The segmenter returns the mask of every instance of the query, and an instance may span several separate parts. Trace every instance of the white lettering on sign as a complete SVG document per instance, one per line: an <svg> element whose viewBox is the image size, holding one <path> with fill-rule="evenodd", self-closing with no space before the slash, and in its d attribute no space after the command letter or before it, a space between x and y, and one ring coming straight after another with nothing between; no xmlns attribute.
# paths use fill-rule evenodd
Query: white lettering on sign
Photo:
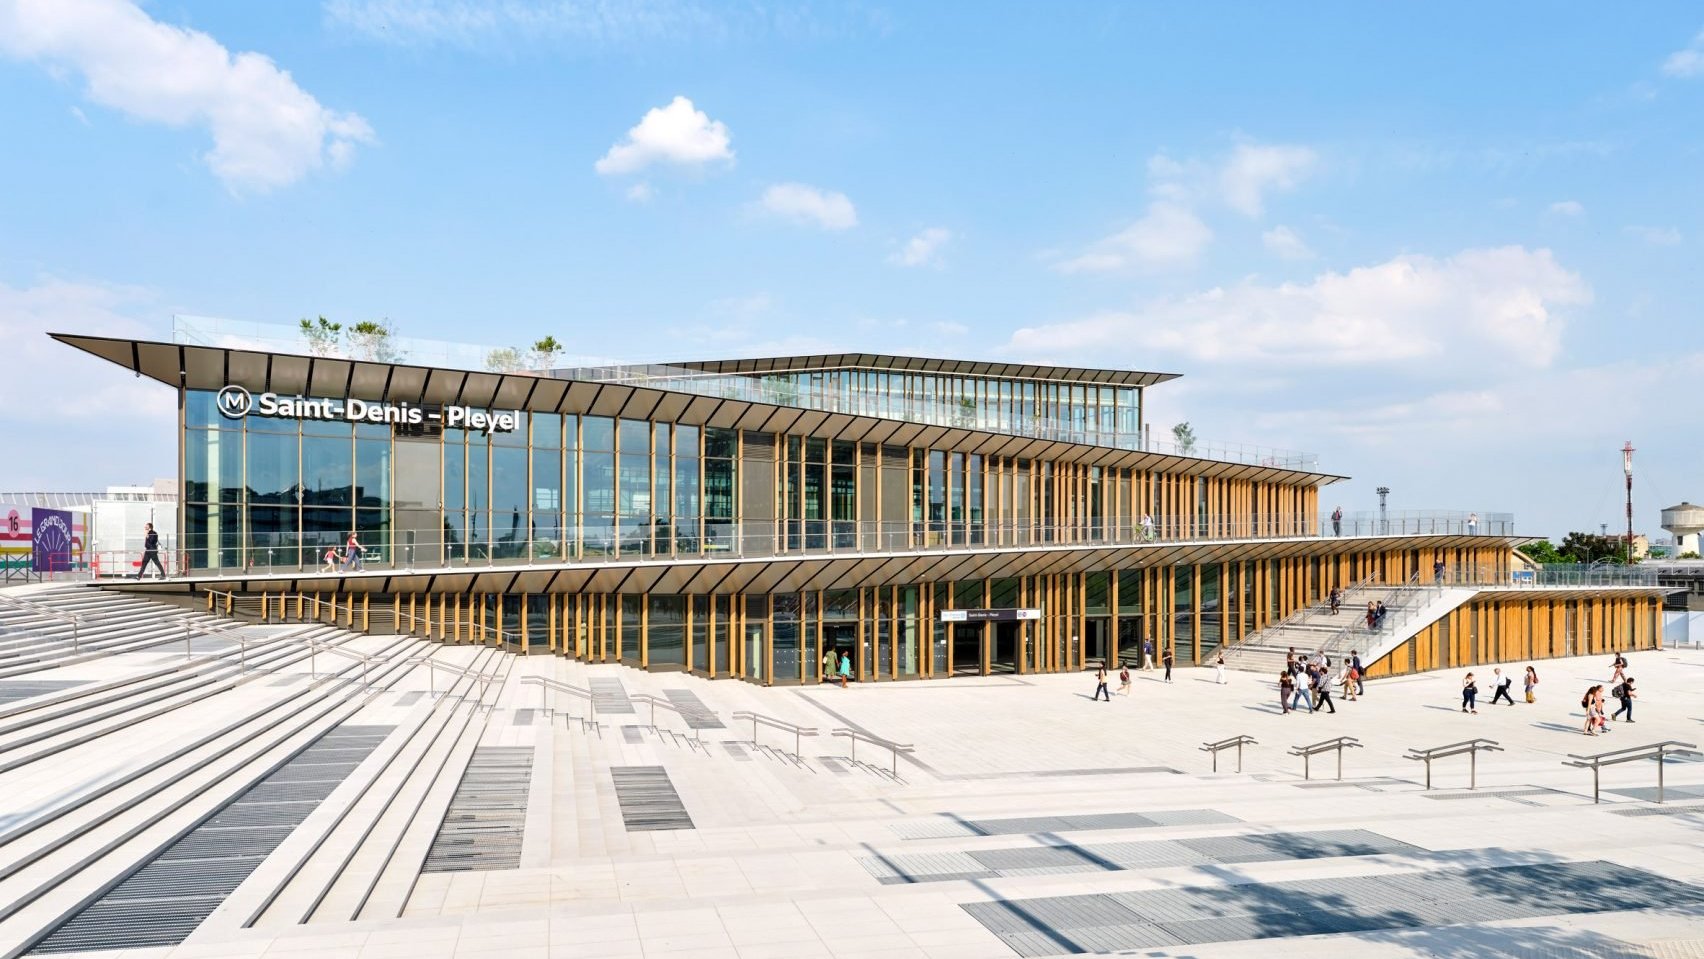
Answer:
<svg viewBox="0 0 1704 959"><path fill-rule="evenodd" d="M398 425L419 425L428 419L442 423L445 427L476 431L486 434L515 432L520 426L520 414L516 411L483 410L464 406L444 407L440 413L404 402L396 403L363 400L355 398L311 398L300 396L282 396L269 392L251 396L245 388L232 385L221 389L215 404L222 415L230 419L239 419L251 415L290 419L329 420Z"/></svg>

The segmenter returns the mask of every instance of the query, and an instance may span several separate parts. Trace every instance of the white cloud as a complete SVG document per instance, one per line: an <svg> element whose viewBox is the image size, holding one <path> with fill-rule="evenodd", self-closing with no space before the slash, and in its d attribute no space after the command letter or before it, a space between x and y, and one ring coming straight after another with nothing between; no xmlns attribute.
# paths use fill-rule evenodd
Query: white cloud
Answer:
<svg viewBox="0 0 1704 959"><path fill-rule="evenodd" d="M1152 362L1149 353L1167 352L1201 362L1288 369L1317 366L1387 367L1423 363L1458 368L1542 367L1552 363L1558 352L1564 311L1591 301L1590 289L1580 277L1558 265L1549 251L1509 247L1468 250L1447 258L1407 255L1344 273L1326 272L1305 283L1266 285L1250 282L1182 297L1155 300L1134 311L1106 311L1075 321L1016 331L1007 349L1027 356L1093 359L1102 364Z"/></svg>
<svg viewBox="0 0 1704 959"><path fill-rule="evenodd" d="M929 325L929 330L942 336L956 337L965 336L971 332L970 327L962 323L951 321L937 321Z"/></svg>
<svg viewBox="0 0 1704 959"><path fill-rule="evenodd" d="M827 230L844 230L856 226L858 221L854 205L845 194L825 190L799 183L783 183L768 187L758 204L764 211L795 221L813 224Z"/></svg>
<svg viewBox="0 0 1704 959"><path fill-rule="evenodd" d="M1286 226L1280 225L1262 233L1262 241L1267 250L1284 259L1291 260L1303 260L1313 258L1316 254L1295 231Z"/></svg>
<svg viewBox="0 0 1704 959"><path fill-rule="evenodd" d="M648 182L641 181L631 185L625 192L626 198L631 201L642 203L648 202L655 197L655 191Z"/></svg>
<svg viewBox="0 0 1704 959"><path fill-rule="evenodd" d="M108 484L142 482L176 474L175 449L170 439L176 426L174 390L49 339L50 331L118 337L166 338L131 317L131 312L158 310L153 293L143 289L45 278L30 286L16 288L0 282L0 342L6 343L7 374L0 382L0 409L18 412L53 404L53 416L9 415L6 441L9 450L38 450L40 455L10 455L1 484L13 489L99 489Z"/></svg>
<svg viewBox="0 0 1704 959"><path fill-rule="evenodd" d="M1564 216L1575 217L1583 215L1586 210L1580 202L1573 200L1552 202L1548 209L1553 214Z"/></svg>
<svg viewBox="0 0 1704 959"><path fill-rule="evenodd" d="M82 74L89 100L120 111L134 119L174 127L204 125L212 131L213 147L203 158L214 173L232 190L262 191L286 185L326 166L340 167L350 160L357 145L373 142L372 128L358 114L328 110L266 56L252 52L232 53L206 33L157 22L128 0L10 0L0 4L0 54Z"/></svg>
<svg viewBox="0 0 1704 959"><path fill-rule="evenodd" d="M903 247L888 258L889 263L906 267L914 267L931 265L940 266L940 249L952 239L952 233L944 228L927 228L911 238Z"/></svg>
<svg viewBox="0 0 1704 959"><path fill-rule="evenodd" d="M1153 270L1186 266L1194 262L1212 239L1212 230L1187 207L1167 201L1156 201L1149 206L1147 214L1121 231L1098 242L1085 253L1058 263L1055 268L1065 273L1117 272L1133 269Z"/></svg>
<svg viewBox="0 0 1704 959"><path fill-rule="evenodd" d="M1314 150L1302 146L1239 144L1218 175L1223 201L1232 208L1250 217L1258 217L1263 213L1266 194L1273 192L1291 190L1312 170L1318 160Z"/></svg>
<svg viewBox="0 0 1704 959"><path fill-rule="evenodd" d="M1704 31L1695 36L1689 46L1673 53L1666 58L1661 67L1663 74L1677 78L1690 78L1704 74Z"/></svg>
<svg viewBox="0 0 1704 959"><path fill-rule="evenodd" d="M719 121L713 121L684 96L676 96L668 105L647 111L638 124L629 130L625 140L614 145L595 165L596 172L605 175L634 173L656 163L670 163L681 166L698 167L717 162L733 163L734 155L729 146L730 137L726 126Z"/></svg>
<svg viewBox="0 0 1704 959"><path fill-rule="evenodd" d="M1625 227L1625 232L1653 246L1671 246L1678 245L1682 240L1682 236L1678 229L1673 227L1658 227L1639 225Z"/></svg>

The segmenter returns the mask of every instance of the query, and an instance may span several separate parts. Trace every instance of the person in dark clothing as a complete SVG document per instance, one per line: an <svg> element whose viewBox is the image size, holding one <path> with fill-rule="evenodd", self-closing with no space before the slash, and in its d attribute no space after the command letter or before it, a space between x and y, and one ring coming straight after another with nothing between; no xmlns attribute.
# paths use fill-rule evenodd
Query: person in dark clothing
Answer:
<svg viewBox="0 0 1704 959"><path fill-rule="evenodd" d="M141 564L136 575L136 579L142 580L149 563L152 562L157 570L161 579L167 578L159 556L159 538L152 523L146 523L145 527L144 550Z"/></svg>
<svg viewBox="0 0 1704 959"><path fill-rule="evenodd" d="M1327 709L1331 714L1335 714L1335 708L1331 699L1329 675L1326 669L1322 667L1311 667L1310 672L1310 682L1314 695L1314 710Z"/></svg>
<svg viewBox="0 0 1704 959"><path fill-rule="evenodd" d="M1635 696L1635 685L1632 677L1627 677L1623 682L1612 690L1612 694L1620 700L1620 705L1610 718L1615 721L1620 718L1624 711L1626 715L1626 721L1630 723L1634 722L1632 709Z"/></svg>
<svg viewBox="0 0 1704 959"><path fill-rule="evenodd" d="M1356 698L1364 694L1364 668L1356 650L1352 650L1350 655L1349 666L1355 679L1355 690Z"/></svg>
<svg viewBox="0 0 1704 959"><path fill-rule="evenodd" d="M1508 705L1515 705L1510 692L1513 680L1511 675L1503 674L1499 668L1494 670L1492 682L1494 694L1490 705L1494 705L1501 701L1506 701Z"/></svg>
<svg viewBox="0 0 1704 959"><path fill-rule="evenodd" d="M1174 651L1171 646L1167 646L1163 654L1163 662L1164 672L1163 681L1169 684L1172 680L1172 673L1174 662Z"/></svg>
<svg viewBox="0 0 1704 959"><path fill-rule="evenodd" d="M1103 662L1096 670L1096 688L1094 694L1091 698L1092 702L1104 696L1106 701L1110 703L1110 693L1107 680L1108 676L1106 667Z"/></svg>
<svg viewBox="0 0 1704 959"><path fill-rule="evenodd" d="M1343 513L1340 506L1335 508L1331 516L1334 537L1341 536L1341 526Z"/></svg>

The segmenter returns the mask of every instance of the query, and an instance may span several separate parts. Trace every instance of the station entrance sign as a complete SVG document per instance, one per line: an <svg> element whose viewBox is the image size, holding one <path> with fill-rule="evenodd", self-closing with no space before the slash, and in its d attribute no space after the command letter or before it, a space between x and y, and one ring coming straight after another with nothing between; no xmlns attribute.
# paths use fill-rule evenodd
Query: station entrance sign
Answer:
<svg viewBox="0 0 1704 959"><path fill-rule="evenodd" d="M940 622L984 623L996 622L1040 621L1042 611L1038 608L1017 608L1015 609L983 609L941 610Z"/></svg>

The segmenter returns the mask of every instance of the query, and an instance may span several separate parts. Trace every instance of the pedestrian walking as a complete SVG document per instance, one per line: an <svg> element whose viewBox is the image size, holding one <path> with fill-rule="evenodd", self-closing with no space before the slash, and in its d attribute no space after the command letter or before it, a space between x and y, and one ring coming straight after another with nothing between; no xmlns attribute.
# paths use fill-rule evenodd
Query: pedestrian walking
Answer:
<svg viewBox="0 0 1704 959"><path fill-rule="evenodd" d="M1477 535L1479 524L1479 518L1476 512L1471 512L1467 520L1467 535Z"/></svg>
<svg viewBox="0 0 1704 959"><path fill-rule="evenodd" d="M1435 560L1433 566L1434 582L1442 581L1444 575L1445 563L1441 558Z"/></svg>
<svg viewBox="0 0 1704 959"><path fill-rule="evenodd" d="M1286 671L1293 672L1298 657L1294 646L1288 648L1286 659Z"/></svg>
<svg viewBox="0 0 1704 959"><path fill-rule="evenodd" d="M1508 705L1513 706L1514 702L1510 693L1513 681L1512 676L1503 674L1499 668L1495 668L1492 680L1494 694L1490 705L1494 705L1501 701L1505 701Z"/></svg>
<svg viewBox="0 0 1704 959"><path fill-rule="evenodd" d="M1119 694L1125 696L1129 696L1131 692L1132 682L1127 663L1121 665L1120 675L1119 673L1120 683Z"/></svg>
<svg viewBox="0 0 1704 959"><path fill-rule="evenodd" d="M1343 514L1341 506L1337 506L1331 514L1331 519L1334 537L1340 537Z"/></svg>
<svg viewBox="0 0 1704 959"><path fill-rule="evenodd" d="M1601 701L1602 685L1594 685L1587 690L1582 700L1582 707L1585 712L1584 735L1597 736L1600 731L1607 732Z"/></svg>
<svg viewBox="0 0 1704 959"><path fill-rule="evenodd" d="M1364 693L1364 668L1358 655L1358 651L1352 650L1350 656L1349 665L1355 676L1356 680L1356 699Z"/></svg>
<svg viewBox="0 0 1704 959"><path fill-rule="evenodd" d="M1374 602L1369 600L1367 604L1365 615L1365 621L1367 630L1371 631L1375 629L1377 615Z"/></svg>
<svg viewBox="0 0 1704 959"><path fill-rule="evenodd" d="M1292 671L1289 675L1291 680L1290 685L1290 707L1292 711L1299 711L1304 705L1310 713L1314 711L1313 699L1305 680L1300 672Z"/></svg>
<svg viewBox="0 0 1704 959"><path fill-rule="evenodd" d="M1340 609L1342 597L1341 589L1337 587L1333 587L1329 594L1328 601L1330 614L1334 616L1338 614Z"/></svg>
<svg viewBox="0 0 1704 959"><path fill-rule="evenodd" d="M1612 694L1621 702L1619 707L1609 718L1618 720L1625 711L1627 723L1633 723L1633 701L1636 695L1635 684L1632 677L1627 677L1621 684L1613 689Z"/></svg>
<svg viewBox="0 0 1704 959"><path fill-rule="evenodd" d="M820 664L821 668L819 679L822 682L832 682L838 661L837 653L832 649L827 649L824 654Z"/></svg>
<svg viewBox="0 0 1704 959"><path fill-rule="evenodd" d="M351 530L346 543L346 571L360 571L364 569L363 563L364 551L355 531Z"/></svg>
<svg viewBox="0 0 1704 959"><path fill-rule="evenodd" d="M1292 703L1295 691L1295 679L1289 669L1286 669L1279 674L1278 685L1281 714L1288 714L1292 709Z"/></svg>
<svg viewBox="0 0 1704 959"><path fill-rule="evenodd" d="M1174 651L1173 647L1169 646L1164 651L1162 662L1163 661L1164 672L1163 681L1166 683L1172 683L1172 673L1174 662Z"/></svg>
<svg viewBox="0 0 1704 959"><path fill-rule="evenodd" d="M1140 522L1142 537L1145 542L1153 542L1156 538L1154 519L1148 513L1144 513L1141 518Z"/></svg>
<svg viewBox="0 0 1704 959"><path fill-rule="evenodd" d="M1152 640L1145 640L1143 643L1143 664L1141 668L1145 671L1151 671L1155 668L1154 659L1154 646Z"/></svg>
<svg viewBox="0 0 1704 959"><path fill-rule="evenodd" d="M1358 699L1357 684L1358 675L1354 666L1346 664L1340 674L1340 683L1342 687L1344 697L1346 701L1354 701Z"/></svg>
<svg viewBox="0 0 1704 959"><path fill-rule="evenodd" d="M1336 711L1331 698L1331 685L1328 671L1321 667L1315 667L1311 674L1314 694L1314 707L1316 711L1322 708L1326 709L1334 715Z"/></svg>
<svg viewBox="0 0 1704 959"><path fill-rule="evenodd" d="M1226 683L1225 674L1225 658L1222 650L1217 653L1215 660L1215 681L1218 685Z"/></svg>
<svg viewBox="0 0 1704 959"><path fill-rule="evenodd" d="M1535 689L1539 682L1535 668L1529 665L1525 670L1524 685L1525 696L1526 702L1530 704L1535 703Z"/></svg>
<svg viewBox="0 0 1704 959"><path fill-rule="evenodd" d="M1473 673L1469 671L1464 678L1462 688L1462 712L1477 714L1476 706L1477 686Z"/></svg>
<svg viewBox="0 0 1704 959"><path fill-rule="evenodd" d="M1624 657L1618 653L1615 658L1612 664L1612 675L1610 679L1610 684L1615 685L1624 681L1626 677L1625 670L1628 664Z"/></svg>
<svg viewBox="0 0 1704 959"><path fill-rule="evenodd" d="M1096 688L1091 700L1098 700L1104 695L1106 702L1110 703L1110 694L1107 681L1108 675L1106 666L1103 662L1096 669Z"/></svg>
<svg viewBox="0 0 1704 959"><path fill-rule="evenodd" d="M1387 609L1382 600L1375 603L1375 628L1381 630L1384 628L1384 624L1387 614Z"/></svg>
<svg viewBox="0 0 1704 959"><path fill-rule="evenodd" d="M852 674L852 665L851 658L848 652L842 651L839 667L839 677L841 686L844 690L847 687Z"/></svg>
<svg viewBox="0 0 1704 959"><path fill-rule="evenodd" d="M320 572L331 573L337 573L341 567L341 555L335 546L329 546L326 550L323 556L323 564Z"/></svg>
<svg viewBox="0 0 1704 959"><path fill-rule="evenodd" d="M143 556L136 577L137 581L143 579L149 563L153 563L160 579L166 579L166 574L159 556L159 537L152 523L146 523L145 528Z"/></svg>

